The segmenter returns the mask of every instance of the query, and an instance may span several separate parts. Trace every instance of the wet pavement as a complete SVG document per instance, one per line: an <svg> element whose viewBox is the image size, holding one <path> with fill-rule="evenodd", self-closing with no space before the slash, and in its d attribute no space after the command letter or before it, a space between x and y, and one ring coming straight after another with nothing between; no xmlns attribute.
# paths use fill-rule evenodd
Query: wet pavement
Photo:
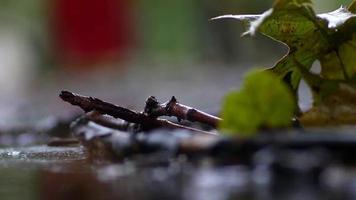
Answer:
<svg viewBox="0 0 356 200"><path fill-rule="evenodd" d="M323 169L316 171L313 163L318 163L319 151L297 151L283 152L282 158L288 157L287 161L281 161L282 165L270 165L272 158L269 153L270 149L263 149L254 155L253 163L248 165L242 164L220 164L210 158L205 158L192 162L184 155L173 157L164 153L155 153L136 156L118 163L104 164L95 164L87 162L87 154L83 146L59 147L51 147L43 145L13 148L0 148L0 195L2 200L33 199L153 199L219 200L235 199L258 200L272 199L276 200L313 199L319 200L328 199L354 199L356 186L356 169L351 165L345 165L341 163L327 163ZM290 165L296 169L291 170Z"/></svg>

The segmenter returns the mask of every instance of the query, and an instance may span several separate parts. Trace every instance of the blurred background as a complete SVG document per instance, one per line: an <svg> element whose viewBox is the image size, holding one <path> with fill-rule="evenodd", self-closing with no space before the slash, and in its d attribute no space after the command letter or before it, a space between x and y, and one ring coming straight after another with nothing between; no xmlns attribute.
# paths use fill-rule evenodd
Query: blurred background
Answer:
<svg viewBox="0 0 356 200"><path fill-rule="evenodd" d="M234 14L261 13L271 6L273 0L221 0L217 1L207 0L169 0L54 0L0 0L0 127L29 124L52 115L65 115L79 110L61 102L58 96L60 90L68 90L86 95L96 96L103 99L132 108L142 109L146 98L152 94L163 102L174 95L182 102L214 114L218 113L221 101L225 93L234 88L238 88L245 71L252 67L267 67L272 65L287 51L285 47L259 35L254 38L241 38L240 34L244 31L242 24L234 20L208 21L213 17L226 14ZM351 0L315 0L317 12L326 12L348 4Z"/></svg>

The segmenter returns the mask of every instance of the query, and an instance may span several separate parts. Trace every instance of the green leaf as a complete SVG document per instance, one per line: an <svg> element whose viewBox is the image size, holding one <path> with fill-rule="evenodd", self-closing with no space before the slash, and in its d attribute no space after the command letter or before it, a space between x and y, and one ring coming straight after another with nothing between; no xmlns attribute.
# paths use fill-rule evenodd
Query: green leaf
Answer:
<svg viewBox="0 0 356 200"><path fill-rule="evenodd" d="M334 44L333 49L325 55L321 55L320 58L322 69L321 75L326 79L339 80L347 80L356 78L356 59L354 58L356 54L356 16L355 11L352 10L355 4L355 1L353 1L348 10L342 7L335 11L327 14L323 14L324 18L329 22L329 26L336 26L335 32L330 36L330 43L333 42Z"/></svg>
<svg viewBox="0 0 356 200"><path fill-rule="evenodd" d="M241 136L246 137L253 136L260 127L283 127L289 125L294 112L295 104L293 97L288 88L281 80L277 78L275 74L265 71L255 71L246 76L243 87L240 91L235 91L228 94L225 99L222 110L222 114L223 120L220 126L221 131L228 134L238 134Z"/></svg>
<svg viewBox="0 0 356 200"><path fill-rule="evenodd" d="M232 18L247 22L248 30L243 34L252 36L259 32L290 47L288 53L281 59L269 71L278 75L280 79L284 81L294 93L296 103L297 95L297 90L302 78L307 82L313 92L314 107L309 111L303 114L301 118L303 123L316 124L321 124L356 123L356 46L356 0L353 0L348 9L342 7L334 11L317 15L313 10L311 0L276 0L272 8L259 15L228 15L215 18ZM226 127L236 131L241 130L245 132L252 132L261 126L270 125L266 122L264 117L268 115L264 110L259 108L259 102L265 101L265 96L252 95L244 89L238 93L234 93L227 97L225 111L229 107L238 113L238 109L234 108L232 102L239 102L238 105L245 104L239 108L245 116L234 116L232 111L225 112L229 120L225 122ZM309 71L315 60L319 60L321 65L321 71L318 75ZM263 113L252 119L249 115L248 110ZM256 91L261 91L256 80ZM254 88L246 84L244 88ZM274 97L277 102L281 101L278 97ZM247 96L254 100L248 101ZM251 119L256 122L250 123ZM271 101L267 99L266 102Z"/></svg>
<svg viewBox="0 0 356 200"><path fill-rule="evenodd" d="M271 70L277 74L286 81L290 88L296 91L299 85L301 79L301 75L292 60L296 59L308 69L309 69L318 56L321 51L325 51L328 47L327 38L324 30L320 28L321 24L319 24L317 17L311 7L311 0L277 0L272 8L261 15L230 15L218 17L218 18L234 18L240 20L248 21L250 25L248 31L244 34L254 35L256 31L258 31L265 35L285 44L289 47L289 51L286 56L279 61ZM291 54L295 58L291 59Z"/></svg>
<svg viewBox="0 0 356 200"><path fill-rule="evenodd" d="M257 31L277 41L283 43L289 47L288 53L269 70L275 73L289 85L295 95L299 86L301 78L319 78L316 76L310 76L309 69L316 60L320 60L322 69L320 76L327 80L343 80L356 79L356 67L354 58L356 54L356 38L355 34L356 28L356 14L352 13L356 10L356 1L354 0L348 9L342 7L334 11L317 15L313 11L311 0L276 0L272 8L260 15L228 15L218 17L214 19L228 18L232 18L244 21L248 23L249 27L245 35L254 35ZM314 81L310 79L307 82L325 83L325 81ZM318 95L319 90L314 90L314 95ZM322 86L318 86L314 88L319 88Z"/></svg>
<svg viewBox="0 0 356 200"><path fill-rule="evenodd" d="M337 66L343 70L345 75L345 79L356 79L356 61L355 57L356 53L356 0L354 0L348 8L347 15L353 17L349 17L347 21L340 26L338 32L334 35L335 39L338 43L335 51L338 57L339 63Z"/></svg>
<svg viewBox="0 0 356 200"><path fill-rule="evenodd" d="M353 13L356 13L356 0L353 0L351 4L349 5L348 10Z"/></svg>
<svg viewBox="0 0 356 200"><path fill-rule="evenodd" d="M345 69L347 76L353 79L356 78L356 32L353 36L351 40L346 41L339 46L338 50L339 58L341 63L339 64ZM356 25L355 28L356 30Z"/></svg>

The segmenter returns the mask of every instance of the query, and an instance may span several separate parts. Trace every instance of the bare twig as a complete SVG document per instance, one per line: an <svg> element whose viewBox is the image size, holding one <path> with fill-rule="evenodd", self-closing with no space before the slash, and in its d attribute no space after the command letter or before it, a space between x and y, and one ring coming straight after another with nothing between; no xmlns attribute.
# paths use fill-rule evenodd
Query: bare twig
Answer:
<svg viewBox="0 0 356 200"><path fill-rule="evenodd" d="M88 113L87 113L85 117L89 120L103 126L113 129L123 131L127 131L129 127L129 123L123 120L118 120L113 118L109 116L105 116L100 113L96 111L92 111Z"/></svg>
<svg viewBox="0 0 356 200"><path fill-rule="evenodd" d="M155 97L151 96L146 101L145 111L144 112L148 115L153 117L166 116L176 116L179 121L183 119L183 120L187 120L193 122L201 122L201 123L209 125L215 128L219 125L218 124L222 121L222 119L206 113L196 109L190 107L179 103L178 102L174 96L168 102L161 104L159 103Z"/></svg>
<svg viewBox="0 0 356 200"><path fill-rule="evenodd" d="M109 103L96 98L83 96L66 91L62 91L60 95L59 95L64 101L68 102L73 105L79 106L81 108L86 112L95 111L101 114L106 114L118 118L122 119L128 122L133 123L140 124L144 130L148 130L156 128L184 129L196 132L197 133L216 135L212 133L193 128L177 124L166 120L154 118L144 113L136 112L126 108Z"/></svg>
<svg viewBox="0 0 356 200"><path fill-rule="evenodd" d="M73 105L78 106L84 110L86 112L94 111L94 110L102 114L107 114L116 118L119 118L129 122L141 124L145 124L145 122L146 118L141 114L137 112L118 106L108 103L96 98L83 96L66 91L62 91L60 95L59 95L61 99Z"/></svg>

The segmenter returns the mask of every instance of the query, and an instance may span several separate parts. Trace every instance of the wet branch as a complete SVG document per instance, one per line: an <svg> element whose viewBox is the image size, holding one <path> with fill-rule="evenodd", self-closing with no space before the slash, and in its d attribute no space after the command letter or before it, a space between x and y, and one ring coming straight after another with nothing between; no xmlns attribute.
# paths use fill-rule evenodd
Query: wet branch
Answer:
<svg viewBox="0 0 356 200"><path fill-rule="evenodd" d="M182 120L187 120L193 122L201 122L201 123L209 125L215 128L216 128L221 121L222 119L206 113L188 106L178 103L178 102L174 96L167 102L162 104L158 102L156 98L152 96L146 100L146 104L144 112L148 115L153 117L166 116L173 116L177 117L178 121Z"/></svg>
<svg viewBox="0 0 356 200"><path fill-rule="evenodd" d="M92 112L88 112L85 116L86 119L102 126L113 129L123 131L127 131L129 128L129 123L123 120L118 120L113 118L109 116L105 116L100 113L96 111L90 111Z"/></svg>
<svg viewBox="0 0 356 200"><path fill-rule="evenodd" d="M119 118L131 123L140 124L143 130L149 130L157 128L182 129L184 129L198 133L207 134L211 134L215 135L216 134L185 126L174 123L167 120L154 118L144 113L133 111L129 109L106 102L101 100L97 98L89 97L76 94L66 91L62 91L60 95L59 95L61 99L73 105L78 106L86 112L95 111L101 114L106 114L111 116L115 118Z"/></svg>

